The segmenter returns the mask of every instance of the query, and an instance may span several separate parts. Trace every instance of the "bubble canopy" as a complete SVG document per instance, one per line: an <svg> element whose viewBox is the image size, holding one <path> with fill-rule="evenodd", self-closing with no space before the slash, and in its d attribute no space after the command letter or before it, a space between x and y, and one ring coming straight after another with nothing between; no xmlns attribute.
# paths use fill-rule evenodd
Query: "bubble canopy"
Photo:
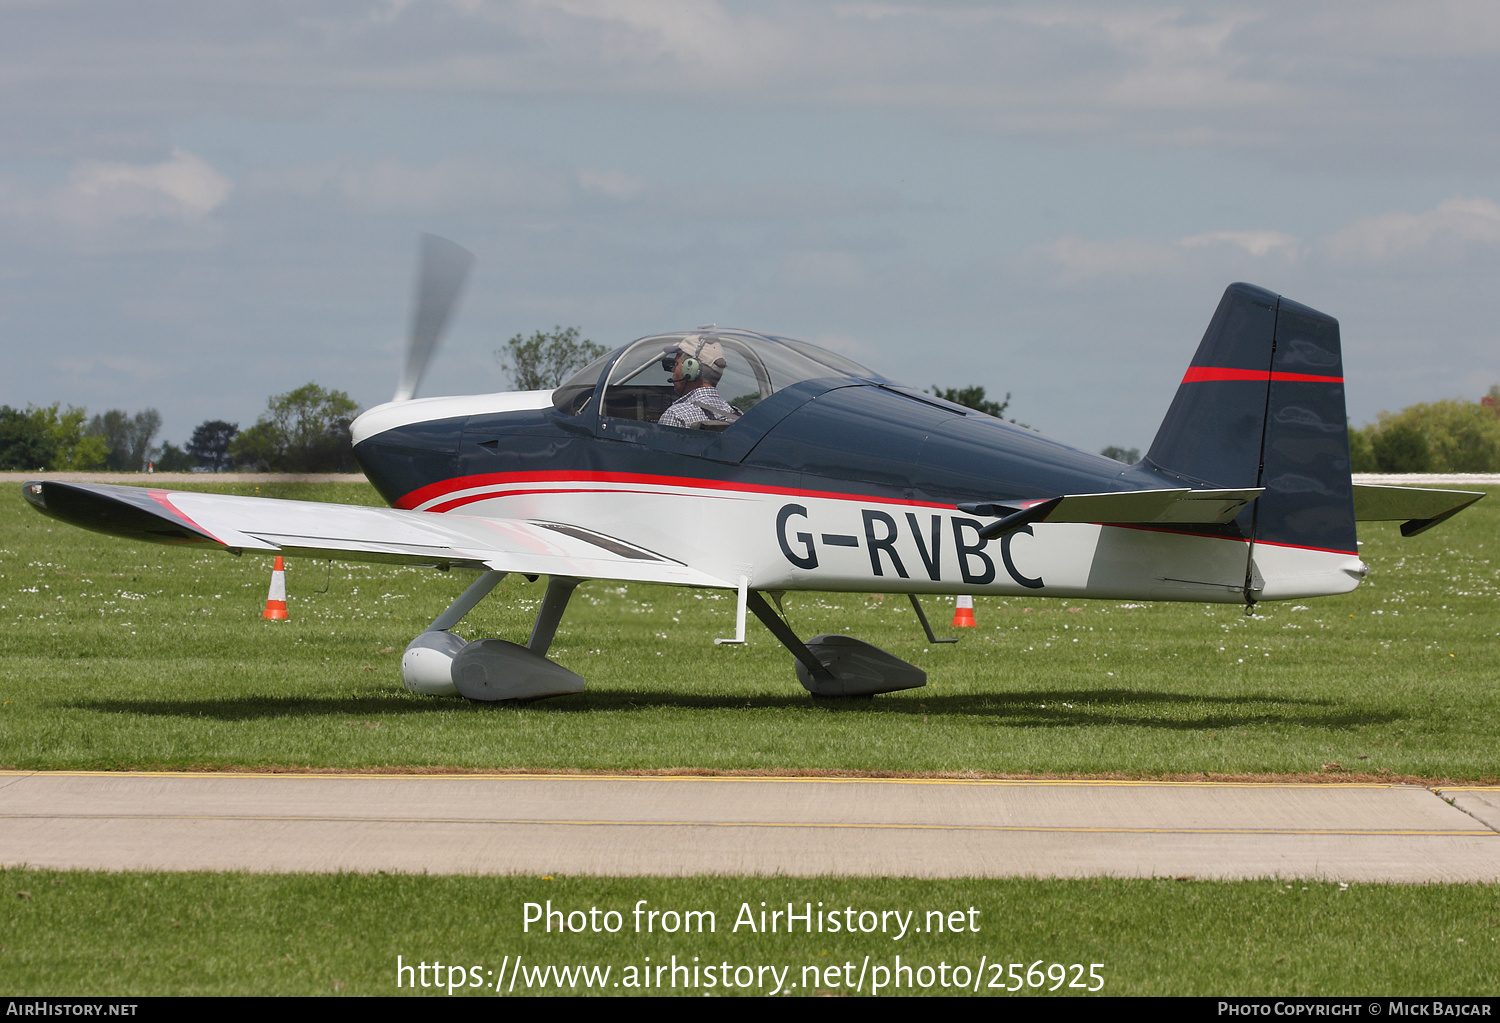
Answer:
<svg viewBox="0 0 1500 1023"><path fill-rule="evenodd" d="M710 329L668 333L643 338L613 351L585 366L553 393L553 406L567 416L593 412L613 417L654 423L673 399L670 361L664 363L664 353L685 340L720 344L727 364L716 390L742 413L780 390L806 380L835 379L888 382L883 376L848 358L796 339L739 330Z"/></svg>

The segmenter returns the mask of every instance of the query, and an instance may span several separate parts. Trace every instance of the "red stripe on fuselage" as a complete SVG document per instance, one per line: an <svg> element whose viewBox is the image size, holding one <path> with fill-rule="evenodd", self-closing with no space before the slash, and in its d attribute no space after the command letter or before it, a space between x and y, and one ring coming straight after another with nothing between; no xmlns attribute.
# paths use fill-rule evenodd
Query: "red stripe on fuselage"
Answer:
<svg viewBox="0 0 1500 1023"><path fill-rule="evenodd" d="M687 489L828 499L956 510L956 504L740 483L692 478L623 473L557 471L525 473L488 474L457 478L425 486L397 501L395 507L409 510L444 495L461 491L519 483L605 482L626 485L667 486ZM431 507L426 511L440 513L480 501L504 497L541 494L597 493L623 493L660 494L660 490L608 488L558 488L496 489L454 498ZM1141 525L1100 522L1095 524L1249 543L1248 539L1227 537L1181 529ZM1262 544L1358 556L1356 552L1258 540Z"/></svg>
<svg viewBox="0 0 1500 1023"><path fill-rule="evenodd" d="M395 508L413 509L449 494L474 489L531 483L612 483L627 486L668 487L737 493L764 494L915 506L952 510L955 504L868 495L843 493L695 478L632 473L574 471L485 474L452 479L424 486L397 500ZM460 498L445 503L443 511L462 503L509 495L505 490ZM615 488L598 488L583 492L607 492Z"/></svg>
<svg viewBox="0 0 1500 1023"><path fill-rule="evenodd" d="M660 495L660 490L613 488L560 488L542 488L491 490L463 496L428 507L425 511L433 513L443 513L469 504L494 498L544 494L572 494L597 493ZM743 498L709 494L704 495L710 499L743 500Z"/></svg>
<svg viewBox="0 0 1500 1023"><path fill-rule="evenodd" d="M1262 382L1269 381L1343 383L1344 378L1340 377L1293 373L1226 368L1220 367L1189 367L1183 378L1182 383L1190 383L1216 381L1253 381Z"/></svg>

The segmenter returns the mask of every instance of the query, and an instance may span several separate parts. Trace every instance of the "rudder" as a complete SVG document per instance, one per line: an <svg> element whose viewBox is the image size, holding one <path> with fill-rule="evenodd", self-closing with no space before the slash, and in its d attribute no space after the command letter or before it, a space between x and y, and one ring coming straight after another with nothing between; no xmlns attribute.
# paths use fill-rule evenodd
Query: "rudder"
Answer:
<svg viewBox="0 0 1500 1023"><path fill-rule="evenodd" d="M1268 412L1260 484L1266 491L1258 501L1255 541L1355 554L1357 546L1339 326L1336 319L1282 297L1278 309L1272 369L1269 381Z"/></svg>

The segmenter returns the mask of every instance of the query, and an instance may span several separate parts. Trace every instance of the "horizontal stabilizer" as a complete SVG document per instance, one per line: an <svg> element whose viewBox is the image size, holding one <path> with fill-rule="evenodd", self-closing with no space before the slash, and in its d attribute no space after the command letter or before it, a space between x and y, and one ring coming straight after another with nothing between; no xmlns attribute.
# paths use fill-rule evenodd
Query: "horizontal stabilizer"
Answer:
<svg viewBox="0 0 1500 1023"><path fill-rule="evenodd" d="M1258 488L1223 490L1197 490L1182 488L1063 496L1032 501L963 505L959 509L976 514L1003 514L1003 518L979 531L981 536L989 539L1001 536L1034 522L1145 525L1228 523L1263 491Z"/></svg>
<svg viewBox="0 0 1500 1023"><path fill-rule="evenodd" d="M1055 522L1096 522L1130 524L1221 523L1231 521L1242 508L1262 492L1257 488L1227 490L1181 490L1175 489L1064 496L1057 507L1042 521Z"/></svg>
<svg viewBox="0 0 1500 1023"><path fill-rule="evenodd" d="M1447 519L1487 495L1483 492L1415 488L1362 484L1353 484L1353 495L1356 521L1385 521L1402 520L1401 532L1405 536L1413 536Z"/></svg>

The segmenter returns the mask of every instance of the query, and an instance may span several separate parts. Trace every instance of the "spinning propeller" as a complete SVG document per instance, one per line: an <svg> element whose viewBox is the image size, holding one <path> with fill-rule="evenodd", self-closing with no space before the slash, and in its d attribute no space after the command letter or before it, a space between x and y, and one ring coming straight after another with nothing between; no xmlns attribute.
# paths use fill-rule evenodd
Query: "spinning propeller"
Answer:
<svg viewBox="0 0 1500 1023"><path fill-rule="evenodd" d="M474 260L473 254L451 241L425 232L421 237L419 272L406 363L392 401L403 401L412 398L456 306Z"/></svg>

